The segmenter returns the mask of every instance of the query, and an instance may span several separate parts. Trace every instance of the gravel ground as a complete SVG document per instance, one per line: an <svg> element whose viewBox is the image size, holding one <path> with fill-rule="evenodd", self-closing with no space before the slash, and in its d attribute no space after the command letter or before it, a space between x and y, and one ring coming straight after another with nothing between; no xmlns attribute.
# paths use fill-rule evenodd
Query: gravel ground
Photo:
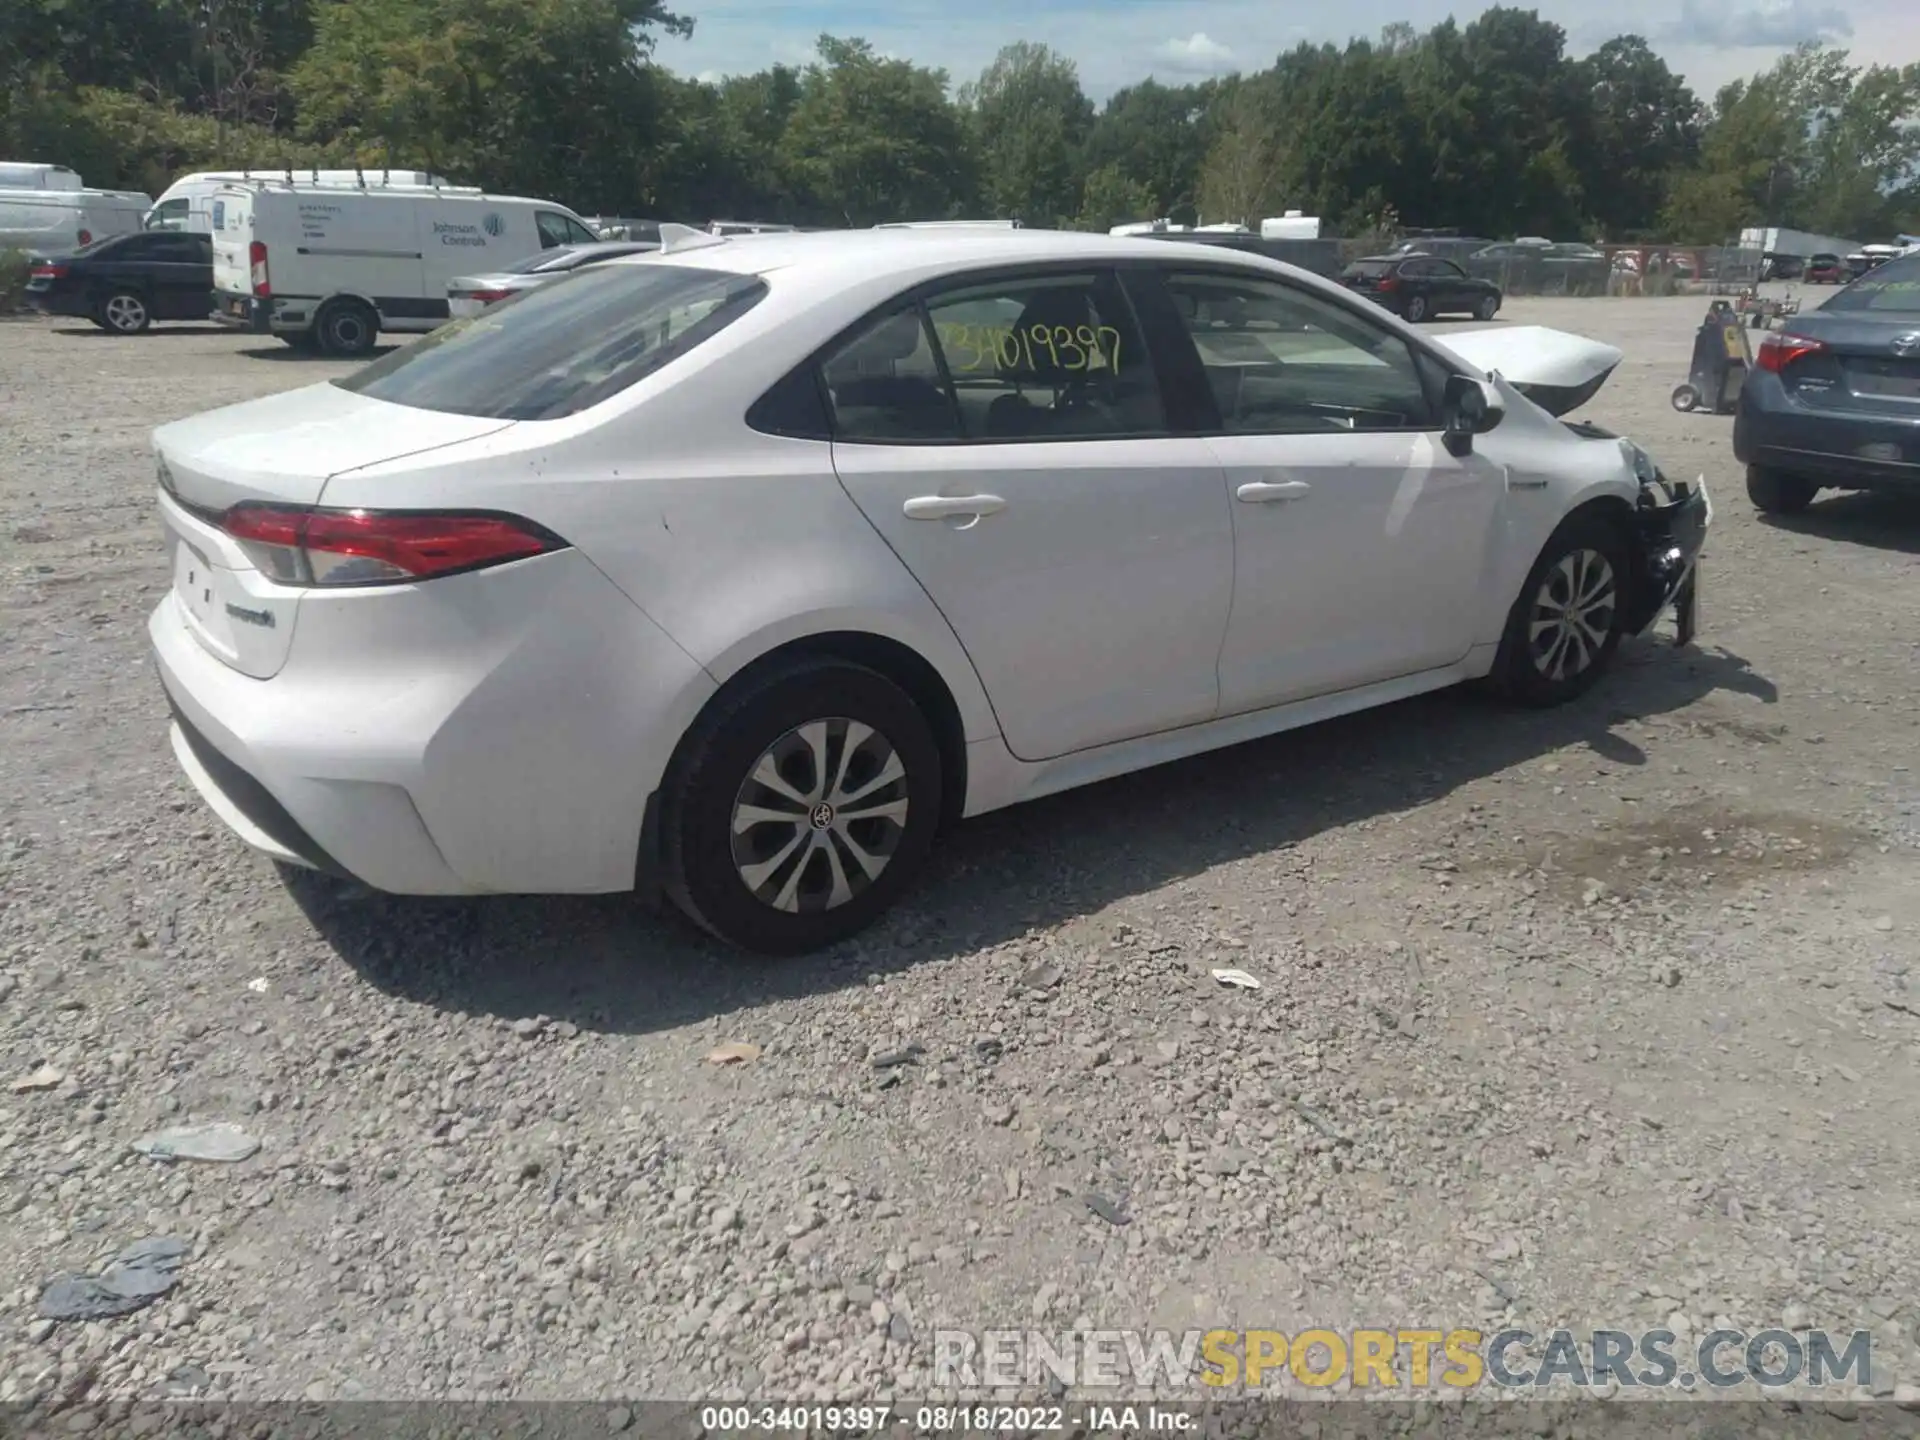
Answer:
<svg viewBox="0 0 1920 1440"><path fill-rule="evenodd" d="M1585 413L1641 439L1676 472L1705 474L1719 504L1699 648L1643 641L1587 701L1553 714L1510 714L1460 694L1430 697L983 818L946 845L917 901L846 952L777 965L737 958L618 899L426 904L284 881L227 835L175 771L143 623L165 580L146 432L182 415L342 372L260 341L184 327L129 340L39 320L0 324L4 588L0 629L0 1157L0 1400L200 1394L245 1398L925 1396L935 1327L1470 1325L1875 1329L1874 1392L1916 1378L1920 1021L1915 688L1920 507L1884 499L1833 497L1791 525L1759 522L1741 492L1725 418L1672 413L1701 301L1515 301L1506 318L1576 328L1623 345L1629 360ZM35 1316L42 1284L154 1235L192 1242L172 1293L135 1315L59 1326ZM160 1126L233 1121L260 1144L239 1164L158 1163L130 1146ZM1217 987L1220 964L1261 977L1258 992ZM764 1047L746 1064L707 1063L729 1041Z"/></svg>

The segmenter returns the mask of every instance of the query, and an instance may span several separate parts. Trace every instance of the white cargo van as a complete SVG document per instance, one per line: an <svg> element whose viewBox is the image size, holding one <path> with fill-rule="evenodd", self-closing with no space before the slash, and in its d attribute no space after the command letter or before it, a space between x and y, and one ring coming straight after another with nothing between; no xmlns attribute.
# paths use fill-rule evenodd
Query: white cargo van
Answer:
<svg viewBox="0 0 1920 1440"><path fill-rule="evenodd" d="M214 320L344 356L366 354L380 332L426 332L448 319L447 283L460 275L497 270L542 249L600 239L570 210L553 202L460 189L359 188L256 180L223 187L210 202L214 260Z"/></svg>
<svg viewBox="0 0 1920 1440"><path fill-rule="evenodd" d="M225 186L257 180L283 180L288 183L365 188L381 187L458 189L450 181L426 170L348 169L291 170L256 169L193 173L177 178L155 201L144 222L147 229L211 233L211 200ZM481 193L475 187L469 193Z"/></svg>
<svg viewBox="0 0 1920 1440"><path fill-rule="evenodd" d="M0 162L0 250L16 249L43 256L62 254L106 238L139 230L140 218L152 203L147 196L138 192L86 188L79 173L65 167L34 162Z"/></svg>

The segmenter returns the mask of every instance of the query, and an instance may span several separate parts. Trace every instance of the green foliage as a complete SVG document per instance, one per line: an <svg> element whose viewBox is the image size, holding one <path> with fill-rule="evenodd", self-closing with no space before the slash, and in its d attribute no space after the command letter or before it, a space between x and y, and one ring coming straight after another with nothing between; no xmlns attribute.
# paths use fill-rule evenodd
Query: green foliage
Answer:
<svg viewBox="0 0 1920 1440"><path fill-rule="evenodd" d="M945 73L879 57L866 41L820 37L818 61L807 69L780 145L781 162L813 216L859 228L898 217L945 217L955 212L972 189L959 113L947 98Z"/></svg>
<svg viewBox="0 0 1920 1440"><path fill-rule="evenodd" d="M692 29L661 0L0 0L0 154L72 165L94 184L156 191L190 168L340 164L430 168L491 188L552 196L582 209L699 221L723 217L859 226L886 219L997 215L1098 229L1142 217L1248 221L1295 206L1355 235L1385 216L1469 233L1721 243L1745 225L1772 223L1871 240L1920 222L1920 66L1854 66L1843 52L1808 45L1703 104L1640 37L1621 36L1574 60L1561 30L1529 10L1497 5L1467 24L1389 25L1376 40L1295 47L1264 71L1189 86L1146 80L1093 105L1071 60L1043 44L1013 43L956 92L944 72L880 55L859 38L822 36L815 63L702 83L655 64L656 40Z"/></svg>
<svg viewBox="0 0 1920 1440"><path fill-rule="evenodd" d="M1107 164L1092 171L1086 176L1078 211L1071 228L1099 232L1109 231L1117 225L1158 218L1156 197L1146 186L1129 176L1117 164Z"/></svg>
<svg viewBox="0 0 1920 1440"><path fill-rule="evenodd" d="M1084 149L1095 118L1094 107L1082 91L1074 63L1048 47L1023 41L1003 48L977 81L961 88L959 103L968 113L971 136L980 166L982 200L996 216L1022 219L1030 224L1055 224L1079 210L1085 168Z"/></svg>
<svg viewBox="0 0 1920 1440"><path fill-rule="evenodd" d="M29 257L24 251L9 249L0 251L0 316L23 309L25 291L29 278Z"/></svg>
<svg viewBox="0 0 1920 1440"><path fill-rule="evenodd" d="M1804 45L1752 80L1732 82L1719 93L1695 164L1676 178L1663 219L1678 239L1715 243L1742 225L1773 223L1865 241L1893 232L1913 210L1920 160L1920 65L1852 67L1845 54L1819 45Z"/></svg>

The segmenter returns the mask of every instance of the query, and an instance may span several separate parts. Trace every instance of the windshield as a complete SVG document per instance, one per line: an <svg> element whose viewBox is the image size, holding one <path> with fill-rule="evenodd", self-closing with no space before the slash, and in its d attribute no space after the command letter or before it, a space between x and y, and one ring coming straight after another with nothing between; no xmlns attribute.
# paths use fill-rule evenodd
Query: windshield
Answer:
<svg viewBox="0 0 1920 1440"><path fill-rule="evenodd" d="M1873 312L1907 314L1920 313L1920 254L1887 262L1866 273L1828 300L1821 310L1839 312Z"/></svg>
<svg viewBox="0 0 1920 1440"><path fill-rule="evenodd" d="M445 325L430 335L334 383L347 390L400 405L485 418L528 420L557 418L593 405L685 354L751 309L768 291L760 277L719 271L645 263L592 266L514 297L483 313Z"/></svg>

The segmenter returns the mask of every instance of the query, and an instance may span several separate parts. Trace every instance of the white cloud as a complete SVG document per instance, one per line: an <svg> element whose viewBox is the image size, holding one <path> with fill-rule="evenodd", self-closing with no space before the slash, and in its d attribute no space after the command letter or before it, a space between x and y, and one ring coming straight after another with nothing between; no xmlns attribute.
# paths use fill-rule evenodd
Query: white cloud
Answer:
<svg viewBox="0 0 1920 1440"><path fill-rule="evenodd" d="M1213 39L1204 32L1197 31L1183 39L1172 39L1163 43L1156 52L1157 58L1170 68L1180 73L1214 75L1233 69L1235 65L1234 52L1227 46Z"/></svg>
<svg viewBox="0 0 1920 1440"><path fill-rule="evenodd" d="M1678 44L1749 48L1787 48L1809 40L1832 41L1850 38L1854 28L1846 10L1824 0L1764 0L1755 4L1731 7L1705 0L1683 0L1678 17L1668 25L1662 37Z"/></svg>

